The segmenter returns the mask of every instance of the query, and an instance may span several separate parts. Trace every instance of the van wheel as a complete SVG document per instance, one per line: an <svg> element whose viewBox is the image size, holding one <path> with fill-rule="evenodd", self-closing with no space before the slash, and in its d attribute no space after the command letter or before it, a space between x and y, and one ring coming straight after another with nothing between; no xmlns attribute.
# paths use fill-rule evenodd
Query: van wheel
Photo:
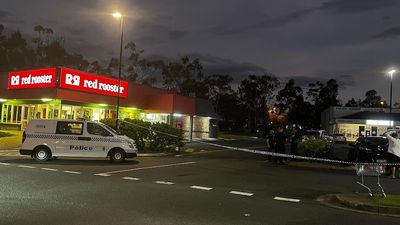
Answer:
<svg viewBox="0 0 400 225"><path fill-rule="evenodd" d="M124 161L125 159L125 152L121 150L116 149L118 150L114 150L110 153L109 158L110 156L110 161L114 163L120 163Z"/></svg>
<svg viewBox="0 0 400 225"><path fill-rule="evenodd" d="M39 147L34 153L33 157L36 161L43 162L44 162L50 159L51 157L51 153L48 148L43 147Z"/></svg>

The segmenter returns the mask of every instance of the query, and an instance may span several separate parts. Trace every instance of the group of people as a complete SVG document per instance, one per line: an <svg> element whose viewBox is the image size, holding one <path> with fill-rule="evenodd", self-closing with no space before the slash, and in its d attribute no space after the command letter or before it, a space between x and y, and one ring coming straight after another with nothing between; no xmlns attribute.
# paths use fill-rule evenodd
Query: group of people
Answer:
<svg viewBox="0 0 400 225"><path fill-rule="evenodd" d="M292 134L289 138L285 133L283 127L279 127L276 131L274 130L270 130L267 137L267 147L268 151L278 153L284 154L286 153L286 149L285 144L286 144L288 137L290 140L290 154L295 155L299 154L298 153L298 143L300 139L301 138L299 129L295 127L292 131ZM279 164L283 164L283 158L278 156L273 158L275 162ZM271 157L268 158L271 159Z"/></svg>

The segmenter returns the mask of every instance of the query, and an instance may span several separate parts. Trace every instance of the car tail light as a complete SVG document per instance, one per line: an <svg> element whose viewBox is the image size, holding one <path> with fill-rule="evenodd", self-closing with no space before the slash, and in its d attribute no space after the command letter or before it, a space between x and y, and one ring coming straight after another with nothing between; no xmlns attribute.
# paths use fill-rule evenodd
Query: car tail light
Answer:
<svg viewBox="0 0 400 225"><path fill-rule="evenodd" d="M24 130L22 137L22 142L23 144L26 138L26 134Z"/></svg>

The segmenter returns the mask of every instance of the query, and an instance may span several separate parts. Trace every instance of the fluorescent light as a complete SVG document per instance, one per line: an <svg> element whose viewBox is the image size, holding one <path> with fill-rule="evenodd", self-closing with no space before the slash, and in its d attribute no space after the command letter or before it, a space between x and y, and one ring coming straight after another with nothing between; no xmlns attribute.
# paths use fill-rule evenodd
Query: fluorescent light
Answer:
<svg viewBox="0 0 400 225"><path fill-rule="evenodd" d="M134 107L131 107L127 109L134 110L138 110L138 109Z"/></svg>
<svg viewBox="0 0 400 225"><path fill-rule="evenodd" d="M6 102L8 100L6 99L1 99L0 97L0 102Z"/></svg>
<svg viewBox="0 0 400 225"><path fill-rule="evenodd" d="M184 114L174 113L173 116L176 117L182 117L183 115Z"/></svg>
<svg viewBox="0 0 400 225"><path fill-rule="evenodd" d="M42 98L41 100L44 102L48 102L54 100L50 98Z"/></svg>
<svg viewBox="0 0 400 225"><path fill-rule="evenodd" d="M100 106L105 107L109 105L106 104L97 104Z"/></svg>
<svg viewBox="0 0 400 225"><path fill-rule="evenodd" d="M118 12L115 12L111 15L115 18L121 18L122 16L122 14Z"/></svg>
<svg viewBox="0 0 400 225"><path fill-rule="evenodd" d="M366 124L369 125L376 125L389 126L393 126L394 122L393 121L381 120L366 120Z"/></svg>

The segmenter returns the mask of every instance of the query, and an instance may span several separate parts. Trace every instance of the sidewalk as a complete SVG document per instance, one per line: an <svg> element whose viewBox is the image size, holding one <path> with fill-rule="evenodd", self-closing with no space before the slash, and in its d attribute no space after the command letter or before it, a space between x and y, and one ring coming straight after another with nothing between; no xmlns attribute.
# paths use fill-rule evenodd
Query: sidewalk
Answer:
<svg viewBox="0 0 400 225"><path fill-rule="evenodd" d="M353 193L348 193L344 194L333 194L321 196L316 200L328 206L341 209L355 211L363 213L377 214L382 215L389 216L400 217L400 206L391 206L379 204L371 197L367 194Z"/></svg>

